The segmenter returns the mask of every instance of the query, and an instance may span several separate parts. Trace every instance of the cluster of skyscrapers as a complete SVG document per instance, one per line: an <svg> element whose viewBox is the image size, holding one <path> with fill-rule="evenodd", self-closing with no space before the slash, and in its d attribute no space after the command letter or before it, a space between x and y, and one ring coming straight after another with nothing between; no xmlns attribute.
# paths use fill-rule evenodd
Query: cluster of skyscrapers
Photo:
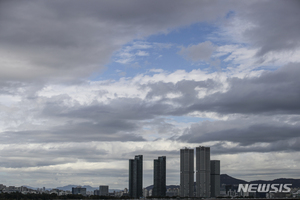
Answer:
<svg viewBox="0 0 300 200"><path fill-rule="evenodd" d="M194 184L194 149L190 149L186 148L180 150L180 196L183 197L215 197L219 196L220 190L220 160L210 160L210 147L205 147L201 146L196 148L196 192L194 196L195 189Z"/></svg>
<svg viewBox="0 0 300 200"><path fill-rule="evenodd" d="M196 148L196 188L194 182L194 149L185 148L180 150L180 197L215 197L219 196L220 192L220 160L210 160L210 147L205 147L201 146ZM143 155L136 155L134 159L129 159L129 196L132 198L139 198L143 196ZM166 196L166 157L162 156L154 160L154 172L152 196L158 197L162 197Z"/></svg>
<svg viewBox="0 0 300 200"><path fill-rule="evenodd" d="M129 196L132 198L139 198L143 196L143 155L136 155L134 159L130 159L129 162ZM167 157L163 156L156 159L154 161L154 169L153 192L152 196L160 197L164 197L166 193L166 158Z"/></svg>

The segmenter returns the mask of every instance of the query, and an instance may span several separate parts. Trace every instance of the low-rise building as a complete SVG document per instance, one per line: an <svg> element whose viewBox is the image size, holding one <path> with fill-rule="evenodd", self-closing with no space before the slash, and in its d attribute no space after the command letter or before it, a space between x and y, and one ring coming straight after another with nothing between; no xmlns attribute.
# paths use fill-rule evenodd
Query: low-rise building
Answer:
<svg viewBox="0 0 300 200"><path fill-rule="evenodd" d="M143 188L143 197L149 197L149 190L145 188Z"/></svg>

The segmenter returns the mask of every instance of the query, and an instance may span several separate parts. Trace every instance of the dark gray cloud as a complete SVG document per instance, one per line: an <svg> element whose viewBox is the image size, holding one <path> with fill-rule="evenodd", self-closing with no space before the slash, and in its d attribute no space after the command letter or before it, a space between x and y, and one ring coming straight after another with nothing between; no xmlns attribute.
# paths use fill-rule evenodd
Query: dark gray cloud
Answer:
<svg viewBox="0 0 300 200"><path fill-rule="evenodd" d="M72 80L82 77L87 77L93 72L99 72L109 60L114 51L118 50L121 46L134 39L148 36L155 33L167 32L178 27L194 23L212 21L223 18L230 11L235 10L238 17L251 22L255 25L243 33L254 46L261 48L259 56L271 51L278 51L298 48L299 44L298 12L299 4L297 0L288 2L282 1L271 2L267 1L257 1L250 3L231 1L224 2L220 1L145 1L141 2L136 0L126 1L94 1L84 2L76 0L70 1L49 1L43 2L35 1L1 1L0 24L0 48L4 61L1 66L0 75L2 80L15 80L19 81L30 80L45 80L49 78L59 80Z"/></svg>
<svg viewBox="0 0 300 200"><path fill-rule="evenodd" d="M182 136L181 139L188 138L187 142L195 143L213 141L227 141L236 142L243 146L252 144L260 142L269 142L280 141L289 138L298 137L300 130L300 126L284 125L279 126L274 124L271 125L267 124L261 124L257 123L257 124L249 126L238 128L230 129L226 129L224 125L224 130L214 132L214 131L201 135L201 126L195 130L191 130L193 136L189 135Z"/></svg>
<svg viewBox="0 0 300 200"><path fill-rule="evenodd" d="M4 60L0 69L0 77L4 80L32 81L37 80L67 81L89 76L93 72L98 73L110 59L111 55L123 45L137 38L145 37L155 33L167 32L180 26L202 21L210 21L226 15L230 8L229 3L211 1L207 2L189 1L146 1L142 2L134 0L125 1L94 1L84 2L76 0L68 1L48 1L44 2L32 0L34 1L1 1L0 28L0 49Z"/></svg>
<svg viewBox="0 0 300 200"><path fill-rule="evenodd" d="M271 117L247 116L249 117L241 117L234 120L205 122L192 125L188 130L187 128L183 135L179 137L180 140L192 143L200 143L212 141L226 142L233 142L239 146L228 149L229 151L239 149L242 151L274 151L276 148L278 151L285 150L300 150L292 143L277 143L287 140L292 141L299 137L300 127L299 121L286 123L289 121L288 117L279 119L273 116ZM250 145L265 143L267 144L262 148L255 148ZM280 144L283 146L275 146Z"/></svg>
<svg viewBox="0 0 300 200"><path fill-rule="evenodd" d="M70 163L75 163L80 160L84 160L87 162L106 162L111 159L106 157L108 153L105 149L98 148L94 145L87 146L87 145L80 143L76 144L67 144L59 146L52 146L46 147L39 145L32 147L28 147L16 145L7 145L1 149L1 159L0 166L3 167L16 168L37 167L55 165Z"/></svg>
<svg viewBox="0 0 300 200"><path fill-rule="evenodd" d="M290 64L272 72L266 72L256 78L229 78L230 87L228 91L224 93L216 93L199 100L188 108L189 111L196 111L194 110L203 111L216 112L222 114L238 113L247 114L300 114L300 106L298 102L300 101L300 82L298 76L300 72L299 64Z"/></svg>
<svg viewBox="0 0 300 200"><path fill-rule="evenodd" d="M9 81L5 82L7 81L1 81L0 79L0 95L12 95L19 94L18 90L23 87L24 87L24 84L23 84L19 82Z"/></svg>
<svg viewBox="0 0 300 200"><path fill-rule="evenodd" d="M168 135L169 138L171 135L175 135L181 133L181 130L169 121L168 120L167 118L161 118L157 117L152 120L146 120L142 122L140 122L143 127L151 127L151 132L154 132L158 134L163 134ZM158 140L160 139L159 137Z"/></svg>
<svg viewBox="0 0 300 200"><path fill-rule="evenodd" d="M182 47L178 54L182 55L187 59L194 61L209 61L212 54L215 50L216 49L212 44L210 41L205 41L207 42L196 44L198 45L190 45L187 47Z"/></svg>
<svg viewBox="0 0 300 200"><path fill-rule="evenodd" d="M37 117L56 117L74 119L81 119L90 120L96 122L114 120L124 120L128 121L133 120L139 120L152 119L156 116L160 115L164 113L169 113L174 112L174 107L164 102L149 102L137 97L122 97L111 99L107 102L98 102L96 99L89 104L81 104L75 100L75 101L69 96L66 94L61 95L57 95L49 98L36 97L36 100L39 99L43 102L42 107L41 114ZM61 103L65 101L72 101L74 105L72 106L68 106ZM108 92L101 90L96 92L101 96L104 95ZM142 90L147 87L142 86L141 89Z"/></svg>
<svg viewBox="0 0 300 200"><path fill-rule="evenodd" d="M49 129L31 130L21 131L5 131L1 133L2 136L1 143L37 143L58 142L58 143L71 141L76 142L103 141L142 141L146 140L141 136L137 135L133 132L136 128L136 127L133 123L129 123L125 121L119 121L114 121L94 123L87 122L79 123L71 123L60 126L53 126Z"/></svg>
<svg viewBox="0 0 300 200"><path fill-rule="evenodd" d="M248 29L243 33L246 38L255 46L261 48L257 55L261 56L269 52L277 52L294 50L299 48L300 42L300 37L298 33L300 32L300 23L298 19L300 18L300 13L298 12L300 8L300 2L296 0L292 0L287 2L282 0L277 1L257 1L254 3L250 3L242 12L238 12L238 16L247 20L254 24L254 27Z"/></svg>

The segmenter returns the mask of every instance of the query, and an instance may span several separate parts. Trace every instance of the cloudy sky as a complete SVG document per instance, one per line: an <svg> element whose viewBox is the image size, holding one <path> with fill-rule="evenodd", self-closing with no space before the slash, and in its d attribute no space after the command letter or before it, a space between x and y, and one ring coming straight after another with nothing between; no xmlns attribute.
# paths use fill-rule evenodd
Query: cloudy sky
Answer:
<svg viewBox="0 0 300 200"><path fill-rule="evenodd" d="M159 156L167 156L167 184L179 184L179 149L184 147L211 146L211 159L221 159L221 172L246 180L285 178L300 178L299 166L300 136L300 4L299 0L255 1L221 1L215 0L203 1L110 0L104 1L54 0L42 1L2 0L0 5L0 179L2 184L19 186L26 185L37 187L53 187L75 184L96 186L106 184L113 188L122 189L128 186L128 160L139 154L144 155L144 187L153 183L153 160Z"/></svg>

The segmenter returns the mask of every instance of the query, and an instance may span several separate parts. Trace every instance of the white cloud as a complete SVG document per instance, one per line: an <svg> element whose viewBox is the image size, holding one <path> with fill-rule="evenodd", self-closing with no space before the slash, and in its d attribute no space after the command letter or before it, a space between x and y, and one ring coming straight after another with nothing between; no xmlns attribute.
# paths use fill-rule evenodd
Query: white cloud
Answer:
<svg viewBox="0 0 300 200"><path fill-rule="evenodd" d="M2 105L10 107L11 106L20 102L22 97L21 96L9 95L0 95L0 106L2 103Z"/></svg>
<svg viewBox="0 0 300 200"><path fill-rule="evenodd" d="M149 72L159 73L163 73L165 71L162 69L150 69Z"/></svg>
<svg viewBox="0 0 300 200"><path fill-rule="evenodd" d="M149 53L148 52L139 50L136 54L138 56L149 56Z"/></svg>
<svg viewBox="0 0 300 200"><path fill-rule="evenodd" d="M131 44L126 45L126 46L117 52L115 58L115 62L117 62L123 64L127 64L135 62L138 58L136 57L142 57L149 56L150 54L147 50L151 50L156 49L154 50L159 50L167 48L170 48L170 44L158 43L152 43L140 41L136 41Z"/></svg>

